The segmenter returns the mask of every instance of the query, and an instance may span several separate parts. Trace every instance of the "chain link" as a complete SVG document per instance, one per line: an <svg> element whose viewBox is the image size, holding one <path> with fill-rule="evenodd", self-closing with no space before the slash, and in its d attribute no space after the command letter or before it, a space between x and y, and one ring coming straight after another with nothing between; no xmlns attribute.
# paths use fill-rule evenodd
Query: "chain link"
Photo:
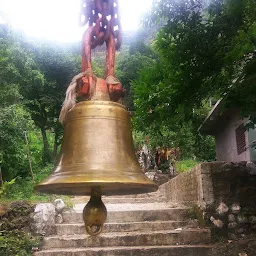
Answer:
<svg viewBox="0 0 256 256"><path fill-rule="evenodd" d="M81 3L79 19L79 23L82 27L88 24L88 26L93 28L91 36L91 43L92 49L103 44L103 43L108 41L111 33L113 34L115 41L116 50L120 49L122 38L121 31L121 27L118 8L118 0L81 0Z"/></svg>

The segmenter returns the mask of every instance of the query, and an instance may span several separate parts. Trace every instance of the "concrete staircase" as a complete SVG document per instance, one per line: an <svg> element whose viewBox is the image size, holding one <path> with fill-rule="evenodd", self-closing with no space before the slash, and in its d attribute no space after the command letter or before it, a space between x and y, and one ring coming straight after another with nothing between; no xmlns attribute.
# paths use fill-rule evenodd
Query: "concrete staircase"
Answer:
<svg viewBox="0 0 256 256"><path fill-rule="evenodd" d="M117 197L102 198L108 210L108 217L102 233L98 237L93 237L86 234L82 218L82 211L85 204L80 203L86 198L74 198L75 204L73 211L63 212L64 224L57 224L57 234L49 237L45 237L43 243L43 250L36 253L37 256L86 256L159 256L208 256L212 255L212 250L210 230L203 228L199 228L197 221L190 219L190 211L189 207L164 202L164 198L157 196L157 194L147 194L143 196Z"/></svg>

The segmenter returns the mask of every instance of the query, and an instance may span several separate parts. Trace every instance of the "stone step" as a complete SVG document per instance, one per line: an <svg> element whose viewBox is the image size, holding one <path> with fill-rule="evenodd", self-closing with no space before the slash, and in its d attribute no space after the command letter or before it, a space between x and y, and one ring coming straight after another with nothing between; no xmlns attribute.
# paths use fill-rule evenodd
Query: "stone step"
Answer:
<svg viewBox="0 0 256 256"><path fill-rule="evenodd" d="M131 203L113 203L115 204L110 203L106 203L105 205L108 211L112 212L115 211L126 211L131 210L129 211L144 210L152 210L161 209L180 208L185 208L183 207L189 208L183 205L167 202L161 202L141 203L137 203L133 202ZM84 206L85 208L86 203L82 203L80 204L76 204L73 206L73 210L77 212L83 212Z"/></svg>
<svg viewBox="0 0 256 256"><path fill-rule="evenodd" d="M159 246L149 246L117 247L107 247L103 248L99 247L91 248L76 248L60 249L56 249L40 251L35 254L37 256L97 256L150 256L194 256L212 256L212 252L214 248L212 245L205 245L199 244L201 245L185 245L181 246L177 245Z"/></svg>
<svg viewBox="0 0 256 256"><path fill-rule="evenodd" d="M103 196L102 198L102 202L103 200L104 204L111 203L111 204L130 203L145 203L160 202L164 202L168 200L163 196L153 196L146 194L146 197L145 195L141 195L125 196L119 196L111 197ZM86 203L89 201L90 197L88 196L83 196L79 197L76 197L72 198L72 200L73 204L77 204Z"/></svg>
<svg viewBox="0 0 256 256"><path fill-rule="evenodd" d="M103 229L103 233L116 232L128 232L141 231L145 232L161 230L171 230L179 228L190 227L190 228L194 228L198 227L198 221L194 221L190 220L192 221L165 221L143 222L138 222L116 223L108 223L104 224ZM80 234L84 234L86 233L84 223L75 223L71 224L57 224L56 227L57 231L57 235L65 235Z"/></svg>
<svg viewBox="0 0 256 256"><path fill-rule="evenodd" d="M190 229L174 230L169 231L165 230L150 232L137 232L103 233L95 237L87 235L54 236L44 238L44 249L63 248L93 247L100 247L123 246L152 246L185 244L189 244L210 243L211 239L210 232L208 229L200 229L198 228L194 229Z"/></svg>
<svg viewBox="0 0 256 256"><path fill-rule="evenodd" d="M175 221L183 221L189 219L189 207L180 207L174 208L165 204L155 204L129 204L120 204L115 205L120 209L112 209L106 205L108 212L107 222L114 223L131 222L154 221L166 221L170 220ZM63 213L63 219L65 223L83 223L82 215L82 211L83 207L81 207L81 210L69 211Z"/></svg>

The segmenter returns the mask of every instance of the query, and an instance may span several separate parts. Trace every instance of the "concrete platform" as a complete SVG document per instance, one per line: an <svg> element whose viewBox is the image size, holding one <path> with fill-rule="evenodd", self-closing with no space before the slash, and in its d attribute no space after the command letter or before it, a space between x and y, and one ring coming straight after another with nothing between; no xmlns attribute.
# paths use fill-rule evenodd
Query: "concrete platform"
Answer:
<svg viewBox="0 0 256 256"><path fill-rule="evenodd" d="M56 236L46 237L44 241L44 249L63 248L93 247L125 246L152 246L186 244L209 243L211 242L210 231L207 229L185 229L181 230L173 230L169 231L165 230L150 232L125 232L107 233L103 233L98 236L94 237L87 235Z"/></svg>
<svg viewBox="0 0 256 256"><path fill-rule="evenodd" d="M150 221L170 221L168 220L177 221L181 221L189 219L189 208L184 206L172 205L161 203L150 204L105 204L108 211L107 220L106 222L111 223L135 222ZM63 214L63 218L65 223L83 223L82 215L82 211L85 205L86 204L79 204L74 207L74 210L65 212Z"/></svg>
<svg viewBox="0 0 256 256"><path fill-rule="evenodd" d="M123 246L125 247L113 247L97 248L99 247L91 248L77 248L59 249L47 250L35 253L38 256L213 256L213 245L181 245L183 246L175 245L167 246L139 246L129 247ZM223 254L218 256L224 256Z"/></svg>
<svg viewBox="0 0 256 256"><path fill-rule="evenodd" d="M64 223L56 225L57 234L53 236L45 237L43 243L42 251L36 252L36 256L138 256L209 256L213 256L213 247L211 244L211 234L209 229L199 228L197 220L191 220L190 208L186 206L182 205L168 203L164 201L158 201L153 197L148 197L146 202L142 203L143 197L136 197L136 201L132 196L128 197L131 202L117 203L117 201L125 201L127 197L120 197L105 204L108 211L108 216L102 232L99 236L93 237L86 234L82 218L82 213L85 203L77 203L72 210L63 213ZM157 196L158 200L161 197Z"/></svg>
<svg viewBox="0 0 256 256"><path fill-rule="evenodd" d="M163 230L168 230L188 228L194 228L198 226L198 222L192 220L190 221L153 221L155 222L150 221L138 222L116 223L105 223L103 229L103 233L118 232L132 232L139 231L144 230L142 231L149 232ZM56 225L57 231L57 235L65 235L82 234L86 234L84 223L70 223L68 224L64 223L62 224L58 224Z"/></svg>

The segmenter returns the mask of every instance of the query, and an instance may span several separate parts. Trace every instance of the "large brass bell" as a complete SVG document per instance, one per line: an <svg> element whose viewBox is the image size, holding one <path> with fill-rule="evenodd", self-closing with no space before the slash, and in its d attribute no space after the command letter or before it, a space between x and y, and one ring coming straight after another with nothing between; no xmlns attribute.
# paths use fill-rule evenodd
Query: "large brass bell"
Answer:
<svg viewBox="0 0 256 256"><path fill-rule="evenodd" d="M49 193L73 195L91 195L90 200L83 210L83 217L87 232L91 235L98 235L101 231L107 216L106 208L101 199L101 195L116 195L135 194L156 191L158 187L143 174L135 155L132 137L130 118L129 112L120 104L111 101L117 101L124 96L124 90L118 80L114 76L115 54L121 43L121 33L117 2L112 1L98 1L98 5L89 5L83 0L80 19L84 25L88 25L82 39L82 72L73 78L67 90L60 117L64 117L64 131L62 150L59 162L52 175L36 187L37 191ZM104 79L96 77L92 72L91 57L91 49L104 43L106 41L106 61ZM85 100L76 104L72 104L78 100ZM115 21L115 26L110 25Z"/></svg>
<svg viewBox="0 0 256 256"><path fill-rule="evenodd" d="M155 191L158 187L143 174L135 155L133 144L129 112L120 104L109 101L85 101L77 104L68 114L64 128L64 137L62 147L62 151L59 162L53 173L43 182L36 187L38 191L57 194L78 195L91 195L91 187L100 187L102 194L108 195L134 194Z"/></svg>
<svg viewBox="0 0 256 256"><path fill-rule="evenodd" d="M95 219L95 225L90 220L90 224L85 220L86 227L89 226L87 231L95 226L95 230L88 233L92 235L97 235L106 217L105 208L101 204L101 195L117 195L134 194L150 192L157 190L157 185L144 175L136 158L133 143L130 119L130 115L123 105L109 101L96 101L92 100L78 103L68 112L64 127L64 135L61 154L59 162L54 171L45 181L36 186L36 189L41 192L71 195L91 195L91 201L97 201L99 206L98 209L93 203L95 212L101 208L101 212L96 213L101 217ZM88 206L86 212L89 213Z"/></svg>

